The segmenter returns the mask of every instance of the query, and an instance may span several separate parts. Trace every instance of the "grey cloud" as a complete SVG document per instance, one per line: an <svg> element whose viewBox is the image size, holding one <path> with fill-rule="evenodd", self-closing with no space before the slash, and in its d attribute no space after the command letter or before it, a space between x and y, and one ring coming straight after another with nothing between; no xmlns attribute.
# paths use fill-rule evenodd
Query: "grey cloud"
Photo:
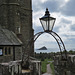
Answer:
<svg viewBox="0 0 75 75"><path fill-rule="evenodd" d="M47 9L48 7L51 12L54 12L58 11L59 3L58 2L54 0L55 1L51 1L45 2L43 5L42 3L43 9L47 7Z"/></svg>
<svg viewBox="0 0 75 75"><path fill-rule="evenodd" d="M59 30L60 27L59 26L55 26L53 29L53 31L57 32L58 34Z"/></svg>
<svg viewBox="0 0 75 75"><path fill-rule="evenodd" d="M35 12L39 11L43 9L50 8L48 9L52 12L54 12L58 11L59 3L60 2L55 0L53 1L54 0L50 0L44 3L40 3L39 0L36 5L34 2L33 6L34 12Z"/></svg>
<svg viewBox="0 0 75 75"><path fill-rule="evenodd" d="M66 42L65 40L65 44L75 44L75 38L68 38Z"/></svg>
<svg viewBox="0 0 75 75"><path fill-rule="evenodd" d="M70 25L72 26L70 27L72 31L75 31L75 24L72 24L74 25Z"/></svg>
<svg viewBox="0 0 75 75"><path fill-rule="evenodd" d="M66 19L62 18L61 21L62 22L67 24L71 24L73 22Z"/></svg>
<svg viewBox="0 0 75 75"><path fill-rule="evenodd" d="M37 33L43 31L43 30L42 26L35 26L34 24L34 33Z"/></svg>
<svg viewBox="0 0 75 75"><path fill-rule="evenodd" d="M68 16L75 16L75 0L70 0L66 5L59 9L62 11L60 12Z"/></svg>
<svg viewBox="0 0 75 75"><path fill-rule="evenodd" d="M41 1L35 1L38 3L34 3L33 1L33 8L34 12L36 12L42 10L46 10L44 9L49 8L50 12L60 12L65 15L68 16L75 16L75 9L74 8L75 4L75 0L71 0L68 2L62 7L59 6L63 5L61 4L65 2L64 1L54 0L48 0L47 2L43 3L39 2Z"/></svg>

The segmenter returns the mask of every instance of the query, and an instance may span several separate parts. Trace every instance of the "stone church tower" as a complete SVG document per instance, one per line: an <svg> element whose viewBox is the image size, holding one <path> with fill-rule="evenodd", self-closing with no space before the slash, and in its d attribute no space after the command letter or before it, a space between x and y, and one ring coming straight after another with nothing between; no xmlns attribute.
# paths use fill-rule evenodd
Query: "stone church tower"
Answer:
<svg viewBox="0 0 75 75"><path fill-rule="evenodd" d="M0 23L1 27L9 30L14 32L23 43L24 48L30 38L33 36L32 21L32 2L31 4L32 0L0 0ZM34 51L32 47L30 51L30 47L29 46L30 54L33 54Z"/></svg>

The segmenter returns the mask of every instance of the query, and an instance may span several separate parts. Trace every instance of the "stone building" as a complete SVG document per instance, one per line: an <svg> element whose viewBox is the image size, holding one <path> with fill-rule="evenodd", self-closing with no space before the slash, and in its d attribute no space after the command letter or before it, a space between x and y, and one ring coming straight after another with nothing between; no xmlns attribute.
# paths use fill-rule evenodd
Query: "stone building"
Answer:
<svg viewBox="0 0 75 75"><path fill-rule="evenodd" d="M6 29L4 29L0 28L0 63L9 62L10 61L21 60L22 58L22 43L13 32Z"/></svg>
<svg viewBox="0 0 75 75"><path fill-rule="evenodd" d="M29 64L27 69L23 69L22 66L22 47L23 43L19 40L14 32L10 31L7 29L2 29L0 26L0 75L41 75L41 62L36 59L37 58L29 57L29 62L28 60ZM25 64L24 67L27 67L27 64Z"/></svg>
<svg viewBox="0 0 75 75"><path fill-rule="evenodd" d="M33 33L34 31L32 27L32 2L31 4L32 0L0 0L0 75L41 75L41 62L36 59L32 57L31 56L33 56L34 52L34 46L33 42L31 46L30 44L26 50L26 47L28 42L31 37L33 37ZM25 61L27 57L28 57L30 58L26 61L30 62L28 63L29 65L27 66L27 64L25 64L24 67L28 66L27 67L29 68L27 69L23 69L22 62L22 56L24 53L24 57L26 57L26 58L24 58ZM33 40L34 39L30 40L33 41ZM27 55L31 55L29 56Z"/></svg>
<svg viewBox="0 0 75 75"><path fill-rule="evenodd" d="M31 2L33 1L29 0L0 0L0 24L3 29L8 29L10 31L14 32L17 36L23 43L23 49L25 49L25 45L26 45L28 41L33 35L32 20L32 3ZM28 51L32 54L30 55L33 55L34 49L33 50L34 46L31 48L29 45L29 47L25 52L29 50L31 51Z"/></svg>

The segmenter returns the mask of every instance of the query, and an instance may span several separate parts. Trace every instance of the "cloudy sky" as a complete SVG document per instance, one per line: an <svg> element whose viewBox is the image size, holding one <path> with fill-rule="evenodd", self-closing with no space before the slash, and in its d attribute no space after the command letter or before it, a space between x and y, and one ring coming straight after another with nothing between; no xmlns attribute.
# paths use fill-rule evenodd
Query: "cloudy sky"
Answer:
<svg viewBox="0 0 75 75"><path fill-rule="evenodd" d="M42 27L39 20L40 17L44 16L44 15L46 8L48 8L50 12L51 16L56 18L56 20L53 30L55 32L61 37L65 45L67 50L74 49L75 49L75 0L32 0L33 17L33 23L34 33L38 33L37 32L43 31ZM46 46L48 48L58 48L57 44L55 40L52 36L47 34L44 34L40 36L35 43L35 48L39 48L43 46Z"/></svg>

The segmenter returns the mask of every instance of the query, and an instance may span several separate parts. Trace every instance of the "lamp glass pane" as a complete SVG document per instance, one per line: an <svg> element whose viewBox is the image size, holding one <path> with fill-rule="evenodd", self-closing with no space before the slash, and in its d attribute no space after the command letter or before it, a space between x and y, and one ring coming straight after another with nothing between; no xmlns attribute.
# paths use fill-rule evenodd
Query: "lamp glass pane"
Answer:
<svg viewBox="0 0 75 75"><path fill-rule="evenodd" d="M53 28L55 20L55 18L49 17L50 18L46 17L41 19L40 20L44 30L46 31L47 30L51 31Z"/></svg>
<svg viewBox="0 0 75 75"><path fill-rule="evenodd" d="M40 19L42 25L44 30L46 30L44 31L48 30L48 18L42 18L44 19Z"/></svg>
<svg viewBox="0 0 75 75"><path fill-rule="evenodd" d="M52 30L54 25L55 19L51 19L50 17L49 24L50 22L49 27L50 32Z"/></svg>

